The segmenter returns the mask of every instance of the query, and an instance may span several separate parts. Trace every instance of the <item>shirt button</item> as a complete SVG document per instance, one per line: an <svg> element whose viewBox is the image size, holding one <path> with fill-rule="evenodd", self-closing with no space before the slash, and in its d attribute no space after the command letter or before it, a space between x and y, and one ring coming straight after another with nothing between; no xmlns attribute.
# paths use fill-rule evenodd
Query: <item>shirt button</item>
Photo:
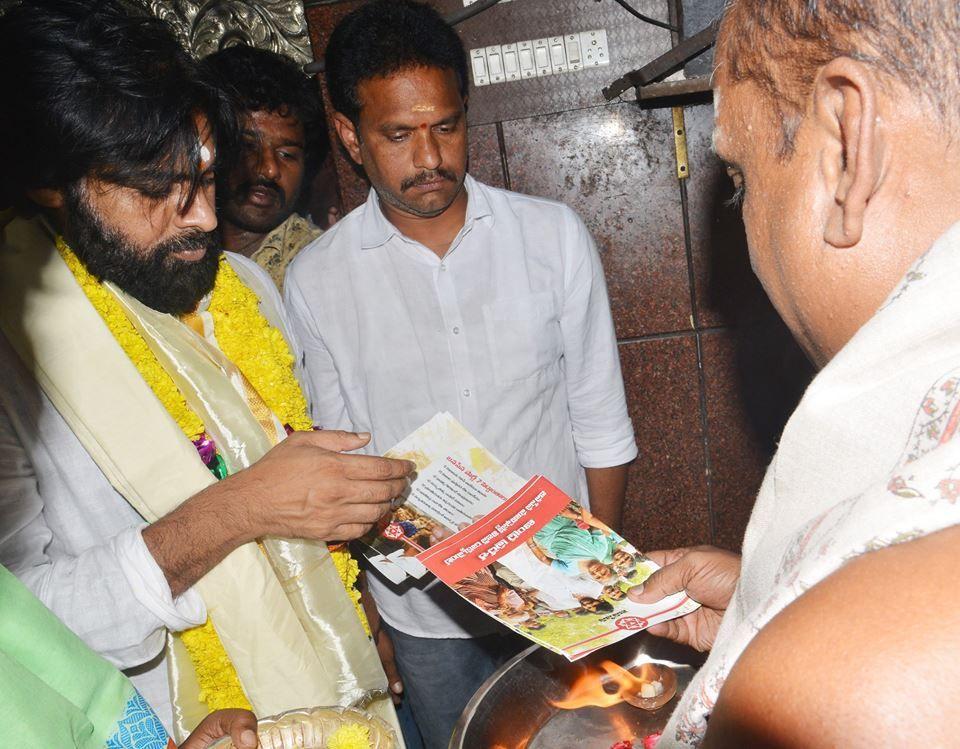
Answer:
<svg viewBox="0 0 960 749"><path fill-rule="evenodd" d="M471 393L470 389L464 389L461 394L465 397L470 397Z"/></svg>
<svg viewBox="0 0 960 749"><path fill-rule="evenodd" d="M460 332L460 328L456 326L452 328L452 332L454 335L458 335Z"/></svg>
<svg viewBox="0 0 960 749"><path fill-rule="evenodd" d="M440 266L440 270L442 271L446 271L447 269L447 267L445 263L441 263Z"/></svg>

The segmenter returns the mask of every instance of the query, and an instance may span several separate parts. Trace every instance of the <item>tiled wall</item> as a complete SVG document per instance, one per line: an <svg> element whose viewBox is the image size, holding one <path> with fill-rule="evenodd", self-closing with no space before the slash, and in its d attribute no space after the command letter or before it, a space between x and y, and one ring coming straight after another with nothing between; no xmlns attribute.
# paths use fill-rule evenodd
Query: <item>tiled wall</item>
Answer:
<svg viewBox="0 0 960 749"><path fill-rule="evenodd" d="M631 468L624 533L644 549L712 542L737 549L764 470L786 418L811 375L807 363L768 304L749 266L738 212L723 205L732 191L719 163L709 150L713 111L709 102L685 108L691 175L684 186L678 180L670 109L642 109L634 103L620 102L470 127L471 173L486 183L565 201L585 219L601 251L611 297L631 415L642 454ZM315 53L319 56L335 22L360 2L306 6ZM346 212L364 200L368 188L336 148L341 201ZM482 15L469 23L485 23ZM566 27L577 28L575 18Z"/></svg>

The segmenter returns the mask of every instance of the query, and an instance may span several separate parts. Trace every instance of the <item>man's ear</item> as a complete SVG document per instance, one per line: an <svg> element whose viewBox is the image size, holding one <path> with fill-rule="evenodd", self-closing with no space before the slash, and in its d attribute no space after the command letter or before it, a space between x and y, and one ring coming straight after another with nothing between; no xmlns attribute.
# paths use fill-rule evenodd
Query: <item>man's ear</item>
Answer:
<svg viewBox="0 0 960 749"><path fill-rule="evenodd" d="M355 125L349 118L339 112L334 112L333 117L333 122L339 138L341 142L350 155L351 159L359 165L363 164L360 146L360 138Z"/></svg>
<svg viewBox="0 0 960 749"><path fill-rule="evenodd" d="M51 188L34 188L26 191L26 196L33 202L42 208L53 209L59 209L63 207L65 202L63 190Z"/></svg>
<svg viewBox="0 0 960 749"><path fill-rule="evenodd" d="M824 240L833 247L846 248L856 245L862 239L867 206L878 188L881 172L883 144L876 121L878 88L876 80L867 66L848 57L833 59L820 70L814 85L814 115L825 133L827 142L821 155L821 173L834 199L828 210L824 231Z"/></svg>

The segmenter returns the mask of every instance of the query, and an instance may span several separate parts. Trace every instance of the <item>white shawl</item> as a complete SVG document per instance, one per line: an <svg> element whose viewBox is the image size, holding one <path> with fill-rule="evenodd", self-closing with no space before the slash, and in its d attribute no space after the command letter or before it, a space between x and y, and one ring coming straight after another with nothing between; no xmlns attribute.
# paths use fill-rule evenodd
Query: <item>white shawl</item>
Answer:
<svg viewBox="0 0 960 749"><path fill-rule="evenodd" d="M215 480L188 440L151 391L88 300L55 249L51 237L40 220L17 220L4 227L4 246L0 258L0 326L46 394L116 490L149 522L158 519ZM347 704L375 690L386 690L386 680L372 644L366 639L325 548L316 550L308 565L299 565L298 549L307 542L267 541L287 557L286 569L296 571L281 578L254 542L236 549L196 584L253 707L262 716L304 706ZM176 640L172 644L175 732L185 734L202 715L190 662ZM322 602L301 595L301 580L312 576L325 592ZM379 699L376 708L396 726L390 699ZM154 314L157 325L171 324L172 317ZM210 377L224 376L216 366L206 367Z"/></svg>

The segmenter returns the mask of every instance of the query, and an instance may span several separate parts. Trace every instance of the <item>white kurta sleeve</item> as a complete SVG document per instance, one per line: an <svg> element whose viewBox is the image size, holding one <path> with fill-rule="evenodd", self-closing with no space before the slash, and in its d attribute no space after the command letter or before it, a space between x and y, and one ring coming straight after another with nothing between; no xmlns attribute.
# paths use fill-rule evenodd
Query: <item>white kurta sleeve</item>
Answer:
<svg viewBox="0 0 960 749"><path fill-rule="evenodd" d="M91 647L120 669L136 667L151 660L162 650L167 629L178 631L203 623L207 615L199 595L191 590L174 600L164 576L141 538L142 524L122 530L106 540L75 553L65 552L45 519L44 482L37 476L8 410L0 406L0 561L22 580L35 595Z"/></svg>
<svg viewBox="0 0 960 749"><path fill-rule="evenodd" d="M601 468L621 465L634 459L638 454L632 424L628 414L615 334L603 270L598 251L585 225L571 210L564 245L564 280L565 294L560 320L570 416L579 463L586 468Z"/></svg>

